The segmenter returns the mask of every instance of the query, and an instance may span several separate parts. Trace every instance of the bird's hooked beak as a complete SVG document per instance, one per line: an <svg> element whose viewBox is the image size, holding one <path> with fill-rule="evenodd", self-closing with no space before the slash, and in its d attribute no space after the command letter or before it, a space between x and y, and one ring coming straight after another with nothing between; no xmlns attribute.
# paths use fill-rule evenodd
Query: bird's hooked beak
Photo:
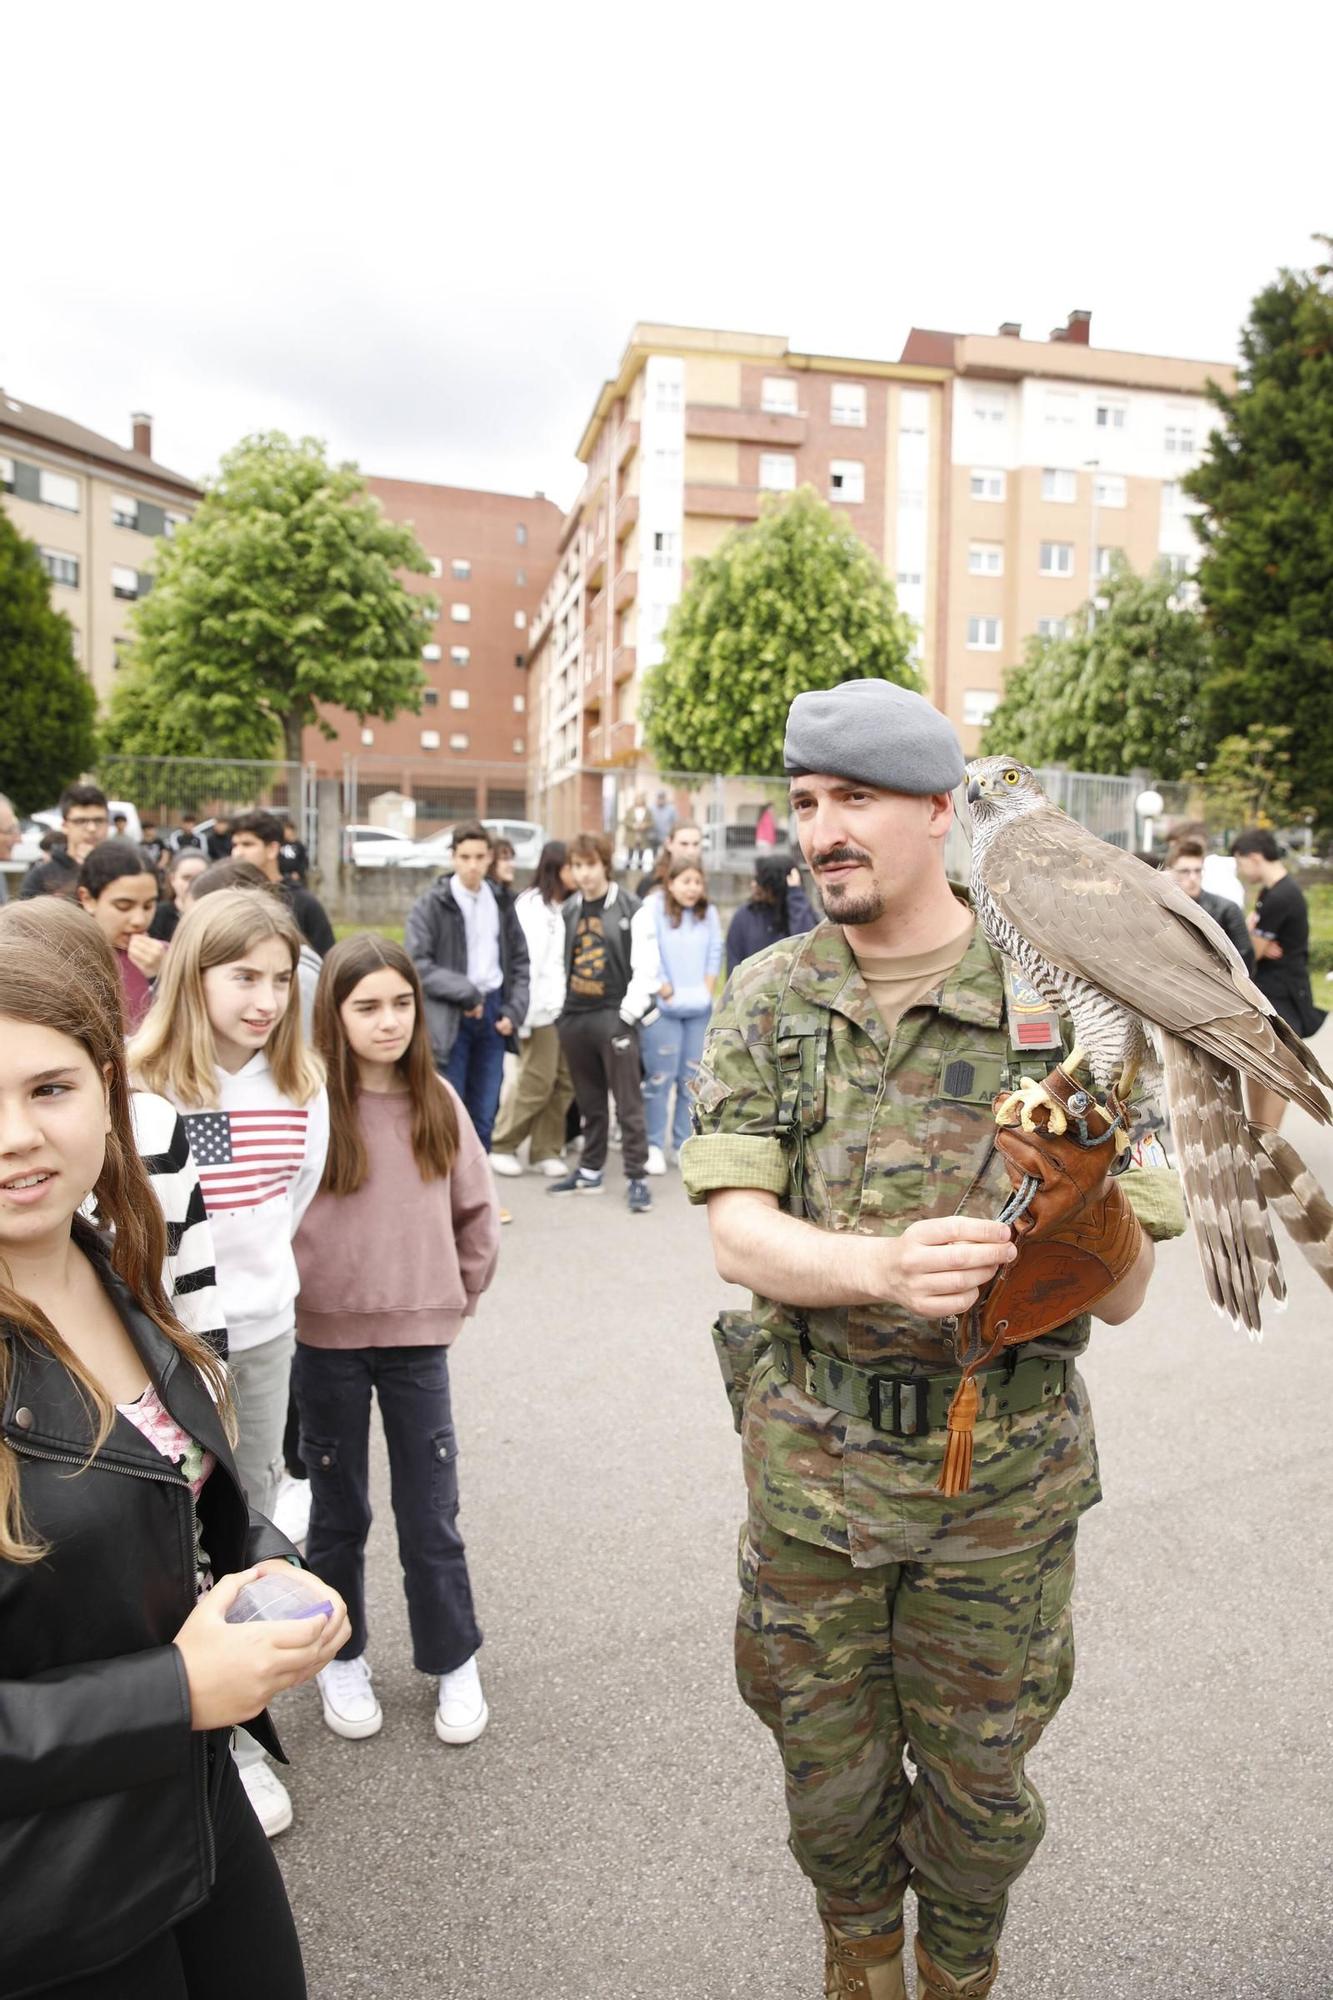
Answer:
<svg viewBox="0 0 1333 2000"><path fill-rule="evenodd" d="M982 795L982 784L980 778L974 777L969 780L966 790L965 797L968 803L974 805L979 801Z"/></svg>

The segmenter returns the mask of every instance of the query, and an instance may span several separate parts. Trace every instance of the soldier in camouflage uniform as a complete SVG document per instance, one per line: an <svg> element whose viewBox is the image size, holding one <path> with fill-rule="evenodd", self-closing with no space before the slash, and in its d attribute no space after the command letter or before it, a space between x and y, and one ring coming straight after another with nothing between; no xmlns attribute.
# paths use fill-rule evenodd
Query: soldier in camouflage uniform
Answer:
<svg viewBox="0 0 1333 2000"><path fill-rule="evenodd" d="M742 1696L774 1733L784 1761L793 1853L814 1886L826 1937L826 1993L892 2000L903 1994L903 1894L916 1891L920 1995L980 1997L992 1989L1008 1892L1041 1840L1045 1813L1023 1761L1070 1688L1074 1668L1071 1607L1077 1518L1101 1496L1088 1395L1074 1365L1090 1334L1085 1313L983 1374L970 1490L950 1498L939 1491L946 1410L958 1379L951 1329L1014 1249L996 1215L1012 1189L995 1145L992 1096L1017 1080L1017 1042L1040 1047L1041 1022L1006 998L1005 969L946 880L942 855L963 758L950 726L919 697L878 682L798 697L789 720L787 759L803 851L834 919L739 966L716 1014L696 1083L696 1136L685 1145L681 1166L691 1200L707 1202L720 1275L754 1289L754 1312L722 1317L719 1343L742 1433L750 1516L741 1537L737 1667ZM1180 1233L1184 1217L1170 1172L1131 1168L1121 1182L1145 1230L1137 1263L1096 1312L1114 1323L1138 1309L1152 1268L1152 1238ZM886 1026L884 992L909 999ZM1058 1061L1059 1022L1047 1021Z"/></svg>

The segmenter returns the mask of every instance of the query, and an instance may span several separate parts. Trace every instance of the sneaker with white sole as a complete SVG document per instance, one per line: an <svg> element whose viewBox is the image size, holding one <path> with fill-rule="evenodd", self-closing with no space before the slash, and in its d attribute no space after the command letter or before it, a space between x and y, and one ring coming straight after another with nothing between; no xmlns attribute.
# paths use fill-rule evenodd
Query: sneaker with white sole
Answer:
<svg viewBox="0 0 1333 2000"><path fill-rule="evenodd" d="M539 1170L546 1178L555 1179L563 1178L568 1171L563 1157L556 1155L541 1161Z"/></svg>
<svg viewBox="0 0 1333 2000"><path fill-rule="evenodd" d="M303 1546L308 1534L312 1503L311 1482L307 1479L298 1479L288 1474L281 1481L275 1501L272 1518L274 1526L295 1545Z"/></svg>
<svg viewBox="0 0 1333 2000"><path fill-rule="evenodd" d="M293 1815L291 1801L285 1787L265 1757L237 1767L243 1787L265 1835L271 1839L291 1826Z"/></svg>
<svg viewBox="0 0 1333 2000"><path fill-rule="evenodd" d="M439 1701L434 1720L435 1733L442 1742L457 1745L470 1743L483 1734L489 1719L489 1713L482 1689L475 1654L460 1667L439 1677Z"/></svg>
<svg viewBox="0 0 1333 2000"><path fill-rule="evenodd" d="M512 1153L491 1153L490 1162L493 1172L504 1177L520 1177L524 1171L523 1165L517 1155Z"/></svg>
<svg viewBox="0 0 1333 2000"><path fill-rule="evenodd" d="M647 1158L644 1172L650 1176L661 1176L667 1173L667 1163L663 1148L650 1144L647 1149Z"/></svg>
<svg viewBox="0 0 1333 2000"><path fill-rule="evenodd" d="M561 1196L574 1194L581 1195L599 1195L603 1193L604 1185L602 1171L594 1172L581 1168L565 1173L559 1180L553 1179L546 1191L548 1195Z"/></svg>
<svg viewBox="0 0 1333 2000"><path fill-rule="evenodd" d="M379 1732L383 1722L382 1711L371 1685L372 1673L365 1655L347 1660L335 1659L317 1675L325 1724L336 1734L348 1740L362 1740Z"/></svg>

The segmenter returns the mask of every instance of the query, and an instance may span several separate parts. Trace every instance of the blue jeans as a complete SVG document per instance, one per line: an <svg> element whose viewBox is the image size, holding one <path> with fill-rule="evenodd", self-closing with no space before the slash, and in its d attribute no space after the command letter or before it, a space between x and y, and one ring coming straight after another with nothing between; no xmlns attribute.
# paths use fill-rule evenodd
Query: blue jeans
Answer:
<svg viewBox="0 0 1333 2000"><path fill-rule="evenodd" d="M704 1046L710 1015L706 1013L673 1017L663 1012L656 1021L640 1030L644 1068L643 1095L649 1145L665 1150L669 1099L673 1084L676 1092L671 1143L678 1149L692 1133L689 1086L695 1075Z"/></svg>
<svg viewBox="0 0 1333 2000"><path fill-rule="evenodd" d="M504 1006L500 989L486 995L481 1018L461 1017L458 1034L442 1073L463 1100L485 1151L489 1151L502 1088L505 1043L494 1028Z"/></svg>
<svg viewBox="0 0 1333 2000"><path fill-rule="evenodd" d="M309 1568L336 1588L346 1601L352 1631L340 1658L358 1658L367 1645L364 1575L365 1546L372 1520L368 1465L371 1394L377 1393L389 1456L392 1500L416 1668L431 1675L450 1672L470 1658L480 1646L464 1544L457 1525L458 1479L457 1446L451 1411L446 1348L434 1346L325 1349L297 1344L292 1378L301 1419L301 1445L312 1486L312 1512L305 1553Z"/></svg>

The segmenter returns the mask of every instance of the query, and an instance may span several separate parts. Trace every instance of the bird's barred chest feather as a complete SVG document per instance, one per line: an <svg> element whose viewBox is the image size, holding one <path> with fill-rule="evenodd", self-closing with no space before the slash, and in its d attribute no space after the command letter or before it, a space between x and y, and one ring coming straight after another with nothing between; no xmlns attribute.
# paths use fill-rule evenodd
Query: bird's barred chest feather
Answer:
<svg viewBox="0 0 1333 2000"><path fill-rule="evenodd" d="M1047 962L1002 914L983 892L975 899L987 939L1012 959L1045 1000L1068 1011L1077 1041L1086 1054L1097 1087L1105 1090L1119 1074L1128 1057L1142 1052L1143 1032L1139 1019L1082 979Z"/></svg>

